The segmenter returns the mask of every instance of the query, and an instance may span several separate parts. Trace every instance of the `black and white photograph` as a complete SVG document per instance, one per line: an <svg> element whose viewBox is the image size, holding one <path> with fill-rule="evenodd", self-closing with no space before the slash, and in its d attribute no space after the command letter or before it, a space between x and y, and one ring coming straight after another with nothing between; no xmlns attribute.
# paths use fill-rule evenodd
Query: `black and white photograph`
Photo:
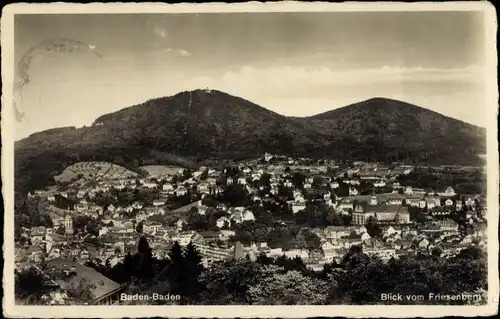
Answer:
<svg viewBox="0 0 500 319"><path fill-rule="evenodd" d="M165 315L233 317L256 316L300 317L299 309L312 316L383 316L492 315L498 311L498 173L496 49L496 12L490 3L334 4L272 3L174 5L128 4L19 4L5 7L2 16L2 188L5 205L4 315L47 317L124 317Z"/></svg>

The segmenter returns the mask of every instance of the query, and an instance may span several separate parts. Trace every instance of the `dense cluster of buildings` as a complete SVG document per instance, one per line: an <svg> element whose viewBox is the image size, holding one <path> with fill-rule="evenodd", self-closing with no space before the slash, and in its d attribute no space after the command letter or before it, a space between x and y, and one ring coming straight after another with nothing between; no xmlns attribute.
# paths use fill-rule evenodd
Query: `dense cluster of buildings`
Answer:
<svg viewBox="0 0 500 319"><path fill-rule="evenodd" d="M167 258L171 245L175 242L185 245L191 242L196 245L207 267L214 261L247 256L253 260L262 254L272 258L283 256L291 258L300 257L311 269L322 269L323 264L340 259L351 246L362 245L365 253L386 259L395 258L401 253L418 252L428 253L437 248L445 255L452 255L471 244L485 245L485 236L479 228L465 235L459 231L459 225L450 216L462 213L469 224L474 224L483 213L484 207L480 208L481 194L464 196L456 193L451 186L443 190L418 189L398 184L397 177L411 172L414 167L401 165L384 166L376 164L354 163L343 165L310 163L302 159L280 158L267 153L262 160L243 163L237 167L236 173L204 166L187 174L183 168L165 173L157 173L141 179L133 175L108 177L102 174L91 183L78 183L78 187L69 187L63 191L55 187L30 193L29 197L38 198L50 202L45 212L50 216L51 226L35 226L30 229L23 229L22 238L16 245L16 267L22 268L44 260L55 263L59 260L65 260L83 273L87 272L83 265L90 260L113 266L122 261L126 254L137 252L138 236L146 236L156 258ZM231 207L225 203L217 203L215 208L220 214L215 223L215 229L208 231L187 230L188 220L186 214L193 211L203 216L209 208L203 204L203 197L221 195L230 184L240 184L254 203L278 200L280 189L288 189L292 195L285 200L292 214L302 214L311 202L322 202L340 214L352 216L350 225L324 227L311 229L319 238L320 245L314 249L284 249L280 247L269 247L268 242L256 242L246 245L231 240L235 234L234 225L257 220L250 207ZM138 200L126 205L115 204L97 205L94 200L100 194L109 194L113 190L138 190L155 193L155 198L147 203ZM94 229L75 229L74 224L79 215L92 220ZM411 209L418 209L418 213L424 215L426 222L423 227L415 227L410 213ZM368 220L375 220L381 229L381 236L371 237L366 227ZM193 199L192 203L176 209L171 209L171 200L185 196ZM75 205L67 209L57 208L57 197L73 200ZM292 177L297 171L304 175L304 179L298 182ZM268 180L265 186L255 184L265 176ZM166 222L171 215L178 216L174 223ZM104 300L107 292L95 298L99 301ZM119 286L110 284L113 291L119 291ZM309 192L315 192L316 196L312 200ZM139 222L143 228L138 232Z"/></svg>

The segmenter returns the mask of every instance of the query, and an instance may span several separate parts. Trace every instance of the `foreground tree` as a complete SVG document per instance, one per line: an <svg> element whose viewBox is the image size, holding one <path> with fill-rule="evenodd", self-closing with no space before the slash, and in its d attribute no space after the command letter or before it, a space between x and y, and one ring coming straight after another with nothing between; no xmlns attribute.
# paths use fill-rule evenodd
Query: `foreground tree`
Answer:
<svg viewBox="0 0 500 319"><path fill-rule="evenodd" d="M142 234L143 233L144 225L143 227L143 222L141 221L137 223L136 229L135 229L138 234Z"/></svg>
<svg viewBox="0 0 500 319"><path fill-rule="evenodd" d="M93 292L95 285L83 279L77 280L73 274L66 274L58 270L54 271L49 270L42 265L40 268L30 268L17 273L15 277L15 296L17 301L23 303L31 305L48 305L51 301L51 292L59 292L66 305L80 305L90 303L94 298Z"/></svg>
<svg viewBox="0 0 500 319"><path fill-rule="evenodd" d="M315 278L307 277L297 271L289 271L283 274L277 266L267 266L261 275L263 278L255 285L251 286L248 290L248 298L250 303L256 305L318 305L325 304L328 296L329 284L334 285L334 283L329 283Z"/></svg>
<svg viewBox="0 0 500 319"><path fill-rule="evenodd" d="M172 247L169 253L169 261L157 274L153 280L155 289L157 290L166 289L163 293L167 292L173 295L178 295L181 297L180 304L191 304L199 301L199 298L202 288L199 282L199 278L203 270L202 258L194 244L189 243L184 250L177 241Z"/></svg>
<svg viewBox="0 0 500 319"><path fill-rule="evenodd" d="M241 305L248 304L247 295L250 286L258 284L261 268L260 264L245 260L230 260L217 263L208 271L204 271L200 277L200 283L203 288L200 298L202 304L213 305Z"/></svg>
<svg viewBox="0 0 500 319"><path fill-rule="evenodd" d="M199 296L201 291L201 287L199 281L199 277L203 269L202 258L200 254L194 244L191 241L186 247L183 256L183 266L181 276L183 290L182 293L188 303L191 303L199 300Z"/></svg>
<svg viewBox="0 0 500 319"><path fill-rule="evenodd" d="M49 291L44 283L45 283L45 279L38 270L33 267L22 271L15 274L15 285L14 290L16 301L32 305L44 304L43 296L49 293Z"/></svg>
<svg viewBox="0 0 500 319"><path fill-rule="evenodd" d="M71 281L66 285L64 286L64 290L66 293L67 300L66 301L67 304L78 305L91 303L94 298L93 291L96 287L96 285L88 282L83 278L78 281Z"/></svg>
<svg viewBox="0 0 500 319"><path fill-rule="evenodd" d="M365 225L366 230L367 228L367 233L373 238L378 238L382 237L382 230L380 226L375 218L370 216L367 221Z"/></svg>
<svg viewBox="0 0 500 319"><path fill-rule="evenodd" d="M331 291L329 298L329 303L364 304L375 304L380 303L380 293L387 291L387 285L386 281L389 276L386 265L380 259L370 257L363 253L361 246L352 246L349 250L341 262L342 272L336 274L335 278L339 281L339 286L337 290Z"/></svg>
<svg viewBox="0 0 500 319"><path fill-rule="evenodd" d="M152 250L149 245L145 237L141 237L138 243L138 252L137 259L138 257L137 268L137 277L141 279L147 280L151 280L154 276L153 269L153 261Z"/></svg>

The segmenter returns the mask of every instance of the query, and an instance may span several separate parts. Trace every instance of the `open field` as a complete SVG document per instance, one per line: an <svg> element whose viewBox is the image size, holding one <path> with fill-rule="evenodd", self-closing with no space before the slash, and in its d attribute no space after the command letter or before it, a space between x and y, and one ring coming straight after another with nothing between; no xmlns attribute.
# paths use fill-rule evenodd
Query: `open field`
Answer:
<svg viewBox="0 0 500 319"><path fill-rule="evenodd" d="M67 182L73 180L77 178L95 178L100 177L110 179L132 178L138 175L138 174L118 165L113 164L106 162L79 162L68 167L59 175L54 177L57 182Z"/></svg>
<svg viewBox="0 0 500 319"><path fill-rule="evenodd" d="M148 172L148 174L152 176L153 177L164 175L173 175L177 173L182 167L178 166L166 165L149 165L140 167L142 169Z"/></svg>

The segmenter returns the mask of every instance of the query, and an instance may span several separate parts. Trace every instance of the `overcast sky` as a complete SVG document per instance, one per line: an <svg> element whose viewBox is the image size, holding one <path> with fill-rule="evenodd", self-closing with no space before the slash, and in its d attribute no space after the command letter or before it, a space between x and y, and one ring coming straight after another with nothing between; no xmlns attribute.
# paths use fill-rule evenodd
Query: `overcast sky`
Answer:
<svg viewBox="0 0 500 319"><path fill-rule="evenodd" d="M16 126L16 139L53 127L90 125L96 117L157 97L173 95L181 91L209 87L242 97L283 115L304 116L313 115L373 97L387 97L406 101L481 126L486 126L483 116L484 104L483 68L485 51L482 12L324 12L320 13L242 13L74 15L18 15L15 19L15 55L18 62L29 48L47 39L68 38L90 44L71 53L42 54L43 47L33 51L34 60L27 71L31 82L23 86L19 108L26 112L26 121ZM103 58L91 53L97 51Z"/></svg>

